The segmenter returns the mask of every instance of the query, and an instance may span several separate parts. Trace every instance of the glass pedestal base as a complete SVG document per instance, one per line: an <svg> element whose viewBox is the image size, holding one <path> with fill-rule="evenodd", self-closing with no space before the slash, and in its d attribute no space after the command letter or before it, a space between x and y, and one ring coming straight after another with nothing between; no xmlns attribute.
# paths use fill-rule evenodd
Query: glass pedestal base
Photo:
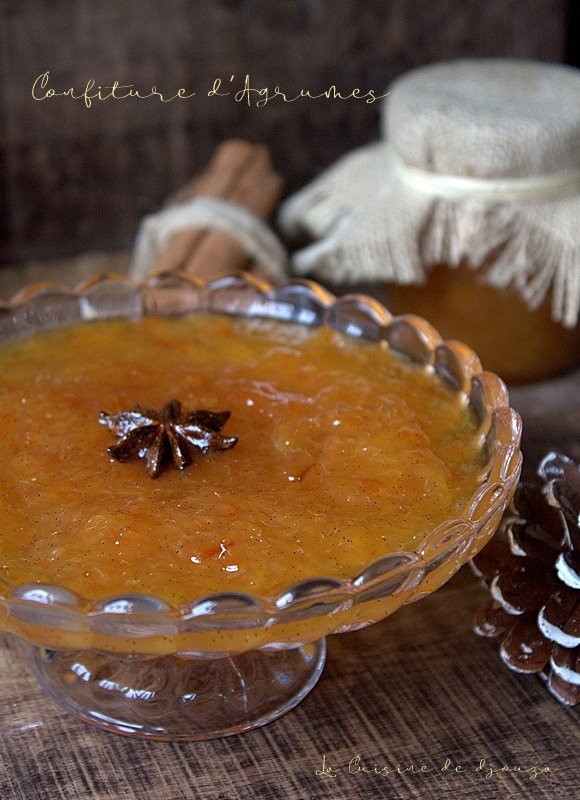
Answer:
<svg viewBox="0 0 580 800"><path fill-rule="evenodd" d="M312 690L322 673L326 656L325 640L284 650L257 650L239 655L208 658L169 656L141 656L119 655L88 650L58 651L31 646L30 659L38 682L54 700L72 714L109 732L159 740L205 740L240 733L266 724L293 708Z"/></svg>

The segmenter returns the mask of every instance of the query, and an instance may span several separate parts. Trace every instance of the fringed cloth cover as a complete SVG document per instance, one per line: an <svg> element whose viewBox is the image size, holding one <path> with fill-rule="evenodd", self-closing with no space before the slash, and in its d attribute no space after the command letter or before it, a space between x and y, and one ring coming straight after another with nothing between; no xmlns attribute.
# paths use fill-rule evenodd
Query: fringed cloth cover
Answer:
<svg viewBox="0 0 580 800"><path fill-rule="evenodd" d="M419 68L395 80L383 103L382 140L347 155L314 182L285 201L278 220L285 235L308 234L317 241L294 254L292 271L336 282L384 281L404 284L423 283L430 266L443 263L453 268L463 263L485 272L485 280L496 287L514 286L531 308L539 306L551 290L553 319L571 328L577 323L580 298L580 70L560 65L506 60L463 60Z"/></svg>

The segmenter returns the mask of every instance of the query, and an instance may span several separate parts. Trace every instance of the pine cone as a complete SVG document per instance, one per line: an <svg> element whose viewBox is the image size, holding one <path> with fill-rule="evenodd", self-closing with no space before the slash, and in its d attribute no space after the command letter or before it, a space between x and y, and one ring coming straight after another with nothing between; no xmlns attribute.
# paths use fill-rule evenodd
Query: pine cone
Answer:
<svg viewBox="0 0 580 800"><path fill-rule="evenodd" d="M511 507L504 517L496 537L471 561L472 569L490 590L490 599L475 617L474 630L479 635L487 637L502 637L500 656L509 669L522 673L537 673L546 680L549 691L563 704L572 706L580 701L580 468L570 459L557 453L548 453L538 466L539 483L520 483Z"/></svg>

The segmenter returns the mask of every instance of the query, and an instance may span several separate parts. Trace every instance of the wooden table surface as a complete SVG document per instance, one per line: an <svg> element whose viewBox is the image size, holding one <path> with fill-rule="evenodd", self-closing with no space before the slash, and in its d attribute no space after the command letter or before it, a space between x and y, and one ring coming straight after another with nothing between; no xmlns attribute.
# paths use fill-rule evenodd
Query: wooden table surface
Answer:
<svg viewBox="0 0 580 800"><path fill-rule="evenodd" d="M450 583L435 594L362 631L330 637L327 665L319 684L297 708L264 728L226 739L194 743L157 743L122 737L96 730L61 711L38 687L28 667L25 646L8 636L0 637L0 798L4 800L126 800L198 798L205 800L323 800L435 798L498 800L527 797L539 800L580 797L578 710L559 706L537 677L515 675L501 664L495 642L477 638L471 631L473 615L486 596L468 569L463 569ZM524 416L524 453L528 473L541 455L554 447L580 461L580 371L552 381L512 390L512 402ZM35 268L0 271L0 296L5 297L37 276ZM88 257L69 265L53 264L53 271L63 279L104 268L98 257ZM121 257L114 267L119 270L125 263Z"/></svg>

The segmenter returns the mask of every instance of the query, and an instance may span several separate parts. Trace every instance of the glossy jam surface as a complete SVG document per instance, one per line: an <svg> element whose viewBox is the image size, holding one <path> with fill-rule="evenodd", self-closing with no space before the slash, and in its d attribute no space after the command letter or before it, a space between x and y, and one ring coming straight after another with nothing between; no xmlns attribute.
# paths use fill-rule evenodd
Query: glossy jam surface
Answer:
<svg viewBox="0 0 580 800"><path fill-rule="evenodd" d="M92 599L127 593L148 593L177 605L215 591L245 591L262 596L272 595L296 581L315 576L352 577L372 560L396 549L414 550L437 524L456 515L471 495L481 475L479 438L466 404L431 374L376 344L356 341L330 330L201 314L186 318L96 322L36 336L0 347L0 458L3 490L0 499L0 571L8 586L38 581L62 585ZM187 470L167 469L154 481L148 476L143 461L112 462L105 449L117 440L98 420L100 410L116 414L135 405L158 409L175 397L187 411L201 408L232 413L222 433L240 437L234 449L199 456Z"/></svg>

